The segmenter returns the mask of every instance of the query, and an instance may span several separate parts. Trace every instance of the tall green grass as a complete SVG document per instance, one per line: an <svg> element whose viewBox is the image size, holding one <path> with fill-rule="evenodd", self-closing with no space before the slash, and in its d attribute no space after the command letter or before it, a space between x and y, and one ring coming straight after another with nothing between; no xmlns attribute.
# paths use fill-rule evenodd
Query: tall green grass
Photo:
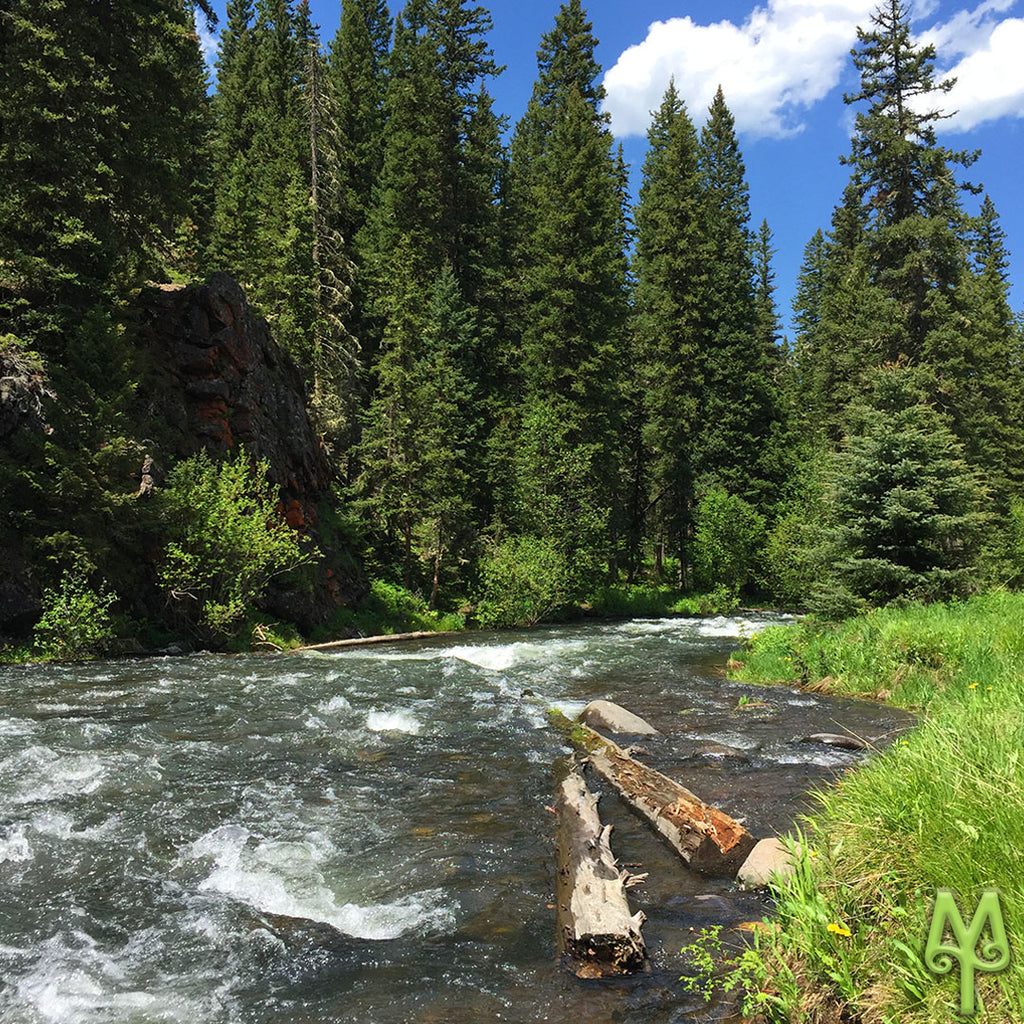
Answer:
<svg viewBox="0 0 1024 1024"><path fill-rule="evenodd" d="M804 824L807 836L797 875L777 888L776 927L759 933L753 956L732 966L744 974L749 1003L772 1021L861 1021L865 1024L947 1024L958 1019L958 968L942 978L928 973L921 961L936 889L951 888L967 921L984 889L997 888L1014 957L1008 970L996 975L977 973L980 1024L1024 1021L1024 596L993 593L956 604L885 609L831 627L809 620L784 628L772 628L750 639L737 676L748 681L824 684L831 692L884 695L897 704L924 710L921 726L817 798L817 807Z"/></svg>

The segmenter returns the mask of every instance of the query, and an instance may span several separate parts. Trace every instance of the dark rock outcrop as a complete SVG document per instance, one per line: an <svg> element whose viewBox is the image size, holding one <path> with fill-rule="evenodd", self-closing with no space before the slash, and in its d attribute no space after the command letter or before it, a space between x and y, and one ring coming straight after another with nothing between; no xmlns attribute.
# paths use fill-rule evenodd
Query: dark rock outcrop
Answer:
<svg viewBox="0 0 1024 1024"><path fill-rule="evenodd" d="M40 588L31 570L30 564L22 551L18 547L2 546L0 550L0 635L20 636L28 632L39 618L41 611Z"/></svg>
<svg viewBox="0 0 1024 1024"><path fill-rule="evenodd" d="M335 607L360 599L367 587L360 568L346 551L330 550L317 524L332 482L331 464L309 417L302 375L294 362L276 343L265 320L251 312L241 287L228 274L216 273L204 284L147 288L140 297L139 324L135 337L140 366L138 433L155 441L152 457L140 472L140 496L149 495L172 463L204 449L218 455L243 447L251 457L268 461L270 481L280 488L282 511L291 526L312 536L324 552L313 593L277 588L269 594L264 606L270 614L294 621L304 630L328 620Z"/></svg>

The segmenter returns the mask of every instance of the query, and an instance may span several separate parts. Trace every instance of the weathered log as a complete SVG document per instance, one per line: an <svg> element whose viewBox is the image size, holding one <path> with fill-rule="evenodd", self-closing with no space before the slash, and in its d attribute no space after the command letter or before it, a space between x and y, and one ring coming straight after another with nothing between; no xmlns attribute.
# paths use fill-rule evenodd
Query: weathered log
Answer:
<svg viewBox="0 0 1024 1024"><path fill-rule="evenodd" d="M654 827L677 852L690 869L715 877L734 877L757 841L742 825L720 810L705 803L679 783L637 761L616 744L581 723L572 723L556 710L549 714L553 722L577 748L587 753L591 767L614 788L631 809Z"/></svg>
<svg viewBox="0 0 1024 1024"><path fill-rule="evenodd" d="M644 913L630 914L624 889L633 881L628 871L618 869L609 844L610 825L602 827L597 810L598 796L589 790L581 775L574 771L559 784L555 802L558 861L556 901L559 955L567 967L581 978L611 977L638 971L644 968L646 952L641 932Z"/></svg>
<svg viewBox="0 0 1024 1024"><path fill-rule="evenodd" d="M385 643L429 639L450 635L455 631L418 631L408 633L379 635L367 637L356 637L302 646L293 649L293 653L299 653L307 651L320 651L347 647L372 645Z"/></svg>

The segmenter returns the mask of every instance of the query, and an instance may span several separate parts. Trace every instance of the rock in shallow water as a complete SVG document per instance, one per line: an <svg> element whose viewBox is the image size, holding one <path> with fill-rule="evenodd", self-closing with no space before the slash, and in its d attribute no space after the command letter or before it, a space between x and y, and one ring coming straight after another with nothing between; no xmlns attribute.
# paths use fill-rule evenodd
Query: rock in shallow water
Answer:
<svg viewBox="0 0 1024 1024"><path fill-rule="evenodd" d="M617 704L604 700L596 700L589 703L580 714L578 719L594 730L621 734L644 735L661 735L660 731L656 729L643 719Z"/></svg>
<svg viewBox="0 0 1024 1024"><path fill-rule="evenodd" d="M761 888L767 885L772 876L783 877L792 874L795 870L791 854L779 838L766 838L756 844L737 873L737 881L741 887L746 889Z"/></svg>

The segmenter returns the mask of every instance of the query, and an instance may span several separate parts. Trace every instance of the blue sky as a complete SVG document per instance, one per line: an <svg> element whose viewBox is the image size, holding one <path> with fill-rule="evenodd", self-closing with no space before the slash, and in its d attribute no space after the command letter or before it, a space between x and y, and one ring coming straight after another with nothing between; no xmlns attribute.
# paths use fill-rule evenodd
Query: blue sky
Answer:
<svg viewBox="0 0 1024 1024"><path fill-rule="evenodd" d="M719 83L737 120L750 186L753 225L766 218L775 236L777 298L787 330L790 303L805 243L818 227L826 229L849 173L838 161L848 149L853 114L841 96L858 85L848 51L856 43L856 25L866 25L877 0L766 0L760 5L731 0L594 0L586 6L600 44L597 55L603 67L613 128L631 165L634 190L639 183L649 111L657 106L672 74L698 126ZM944 101L956 115L942 122L940 140L952 149L982 149L982 156L968 173L969 180L984 185L999 211L1013 260L1010 270L1013 308L1024 308L1024 210L1019 182L1024 151L1024 0L912 0L914 33L936 45L938 71L958 77L957 85ZM494 0L488 5L495 25L489 41L506 72L490 85L498 110L515 122L525 109L536 73L536 52L541 35L550 29L560 3ZM311 5L326 45L334 35L340 16L340 0L312 0ZM224 0L217 0L218 11L223 17Z"/></svg>

